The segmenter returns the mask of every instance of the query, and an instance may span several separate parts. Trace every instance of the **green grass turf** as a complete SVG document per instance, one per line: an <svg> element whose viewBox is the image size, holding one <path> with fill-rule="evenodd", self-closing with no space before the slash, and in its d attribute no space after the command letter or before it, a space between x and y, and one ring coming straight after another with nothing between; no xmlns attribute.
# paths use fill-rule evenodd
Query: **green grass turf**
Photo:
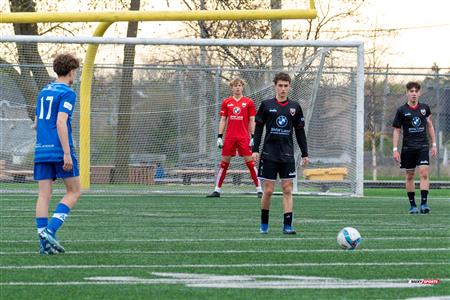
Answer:
<svg viewBox="0 0 450 300"><path fill-rule="evenodd" d="M286 236L281 233L282 212L280 195L274 197L271 210L270 231L268 235L259 235L259 200L252 196L226 196L219 199L211 199L198 196L163 196L83 195L76 207L58 234L61 243L66 247L67 253L48 257L37 255L38 245L34 223L35 196L31 194L3 194L0 199L1 240L0 299L47 299L63 297L69 299L348 299L399 299L418 297L450 295L450 199L448 190L430 191L431 214L427 215L409 215L403 190L366 189L364 198L320 197L295 197L294 224L299 233L295 236ZM401 288L364 288L362 281L359 288L286 288L293 282L306 282L300 279L257 277L256 283L265 282L279 288L243 288L244 278L233 281L233 287L216 288L186 285L187 280L176 281L167 273L204 274L219 276L302 276L336 278L344 280L382 280L388 282L408 283L409 279L440 279L437 285L407 285ZM361 232L363 240L361 247L353 251L340 250L336 242L336 234L343 226L353 226ZM134 282L124 281L113 284L107 280L95 285L88 277L119 276L135 277ZM226 278L218 278L219 283L227 283ZM322 279L309 278L313 284ZM54 197L52 209L58 199ZM190 283L198 282L190 278Z"/></svg>

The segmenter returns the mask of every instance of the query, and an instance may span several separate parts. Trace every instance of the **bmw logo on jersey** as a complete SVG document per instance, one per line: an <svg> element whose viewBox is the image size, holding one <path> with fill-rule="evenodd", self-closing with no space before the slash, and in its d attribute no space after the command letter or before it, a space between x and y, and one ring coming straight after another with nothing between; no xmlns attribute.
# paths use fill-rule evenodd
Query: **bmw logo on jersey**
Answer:
<svg viewBox="0 0 450 300"><path fill-rule="evenodd" d="M287 118L285 116L281 115L282 116L279 116L276 120L277 125L282 128L286 126L288 123Z"/></svg>
<svg viewBox="0 0 450 300"><path fill-rule="evenodd" d="M421 119L419 117L415 116L416 117L413 117L412 121L412 125L417 128L421 125Z"/></svg>

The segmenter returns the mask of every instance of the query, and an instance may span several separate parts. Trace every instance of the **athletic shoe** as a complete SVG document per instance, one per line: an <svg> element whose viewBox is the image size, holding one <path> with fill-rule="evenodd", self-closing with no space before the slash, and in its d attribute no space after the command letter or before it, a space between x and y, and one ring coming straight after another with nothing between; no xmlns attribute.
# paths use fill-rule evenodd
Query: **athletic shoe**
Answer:
<svg viewBox="0 0 450 300"><path fill-rule="evenodd" d="M426 214L430 212L430 209L428 205L426 204L422 204L420 207L420 213L422 214Z"/></svg>
<svg viewBox="0 0 450 300"><path fill-rule="evenodd" d="M40 241L40 248L39 253L42 255L50 255L57 254L57 251L51 247L51 245L45 240L39 237Z"/></svg>
<svg viewBox="0 0 450 300"><path fill-rule="evenodd" d="M263 194L263 192L257 192L257 198L262 198Z"/></svg>
<svg viewBox="0 0 450 300"><path fill-rule="evenodd" d="M263 234L267 234L269 230L269 224L261 224L260 227L260 233Z"/></svg>
<svg viewBox="0 0 450 300"><path fill-rule="evenodd" d="M65 251L64 247L60 244L56 238L48 229L44 229L41 233L39 233L40 238L48 242L51 247L58 252L62 253L66 252Z"/></svg>
<svg viewBox="0 0 450 300"><path fill-rule="evenodd" d="M216 191L213 192L205 197L209 198L213 198L217 197L218 198L220 197L220 193Z"/></svg>
<svg viewBox="0 0 450 300"><path fill-rule="evenodd" d="M288 225L284 225L283 228L283 234L296 234L296 232L294 228L292 226Z"/></svg>
<svg viewBox="0 0 450 300"><path fill-rule="evenodd" d="M409 214L418 214L419 212L416 206L411 206L409 210Z"/></svg>

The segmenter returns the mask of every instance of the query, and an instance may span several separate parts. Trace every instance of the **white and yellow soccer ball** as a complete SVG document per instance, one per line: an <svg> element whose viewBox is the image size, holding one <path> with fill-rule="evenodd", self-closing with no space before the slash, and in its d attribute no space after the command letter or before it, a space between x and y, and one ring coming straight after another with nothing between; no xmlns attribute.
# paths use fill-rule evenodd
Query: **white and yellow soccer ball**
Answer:
<svg viewBox="0 0 450 300"><path fill-rule="evenodd" d="M358 230L352 227L346 227L342 229L338 232L337 238L337 242L343 249L352 250L358 247L362 240L362 238Z"/></svg>

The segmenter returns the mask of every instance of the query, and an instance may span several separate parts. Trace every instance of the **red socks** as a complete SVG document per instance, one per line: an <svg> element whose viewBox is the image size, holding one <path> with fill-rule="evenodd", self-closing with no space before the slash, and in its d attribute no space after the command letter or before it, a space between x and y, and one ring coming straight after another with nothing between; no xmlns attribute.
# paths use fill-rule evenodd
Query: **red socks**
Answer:
<svg viewBox="0 0 450 300"><path fill-rule="evenodd" d="M216 182L216 187L221 188L222 185L226 175L227 170L230 164L231 163L229 163L222 161L221 162L220 167L217 175Z"/></svg>
<svg viewBox="0 0 450 300"><path fill-rule="evenodd" d="M248 161L250 162L246 162L246 164L250 172L251 176L252 179L256 187L259 187L260 184L256 174L255 165L254 161Z"/></svg>

